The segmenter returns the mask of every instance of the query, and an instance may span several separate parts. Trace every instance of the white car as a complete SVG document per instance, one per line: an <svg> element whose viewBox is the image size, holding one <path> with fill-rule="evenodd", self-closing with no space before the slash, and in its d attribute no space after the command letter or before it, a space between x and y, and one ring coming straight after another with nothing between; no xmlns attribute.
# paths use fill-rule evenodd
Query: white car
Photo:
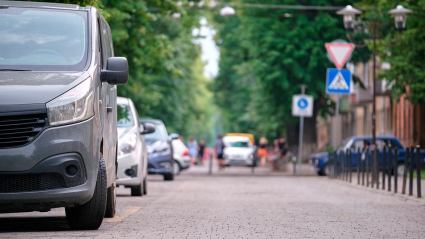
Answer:
<svg viewBox="0 0 425 239"><path fill-rule="evenodd" d="M116 184L131 188L131 196L141 196L147 193L147 165L148 161L147 156L148 156L145 141L144 134L155 132L155 125L147 123L140 126L138 114L132 101L129 98L117 97L117 113L118 147L118 163Z"/></svg>
<svg viewBox="0 0 425 239"><path fill-rule="evenodd" d="M250 166L253 164L255 148L251 141L248 137L240 136L226 136L222 139L225 145L224 152L224 157L226 166L238 165L239 166Z"/></svg>
<svg viewBox="0 0 425 239"><path fill-rule="evenodd" d="M177 175L179 174L181 170L188 169L190 166L190 158L188 149L183 142L179 139L174 139L176 140L172 140L173 154L175 162L174 163L174 174ZM172 135L173 139L174 138L176 136Z"/></svg>

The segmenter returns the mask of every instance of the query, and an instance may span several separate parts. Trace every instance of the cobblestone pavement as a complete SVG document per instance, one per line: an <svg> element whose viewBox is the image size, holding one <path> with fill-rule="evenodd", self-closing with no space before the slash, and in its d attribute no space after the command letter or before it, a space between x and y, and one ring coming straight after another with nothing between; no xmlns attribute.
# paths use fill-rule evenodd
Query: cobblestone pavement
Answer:
<svg viewBox="0 0 425 239"><path fill-rule="evenodd" d="M324 177L306 176L301 177L284 174L266 174L267 170L261 169L251 176L249 168L233 168L210 176L206 176L207 169L196 167L178 176L174 182L164 182L160 176L149 176L149 194L143 197L129 197L130 189L120 189L118 200L118 216L112 219L106 219L98 231L70 231L67 226L63 209L57 209L47 213L34 213L4 214L0 215L0 238L26 238L30 237L45 238L169 238L425 238L425 199L418 199L354 185Z"/></svg>

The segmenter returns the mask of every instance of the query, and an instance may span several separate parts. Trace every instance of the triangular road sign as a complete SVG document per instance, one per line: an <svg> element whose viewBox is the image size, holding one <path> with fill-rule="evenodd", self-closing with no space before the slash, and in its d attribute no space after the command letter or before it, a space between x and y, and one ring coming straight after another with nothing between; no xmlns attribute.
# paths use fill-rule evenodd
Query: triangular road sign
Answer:
<svg viewBox="0 0 425 239"><path fill-rule="evenodd" d="M348 59L353 51L355 47L355 45L354 44L346 43L326 43L325 46L327 50L331 56L335 65L338 69L342 69Z"/></svg>
<svg viewBox="0 0 425 239"><path fill-rule="evenodd" d="M346 82L344 78L341 73L342 72L338 72L338 73L334 78L329 86L329 89L336 90L348 90L349 88L349 87Z"/></svg>

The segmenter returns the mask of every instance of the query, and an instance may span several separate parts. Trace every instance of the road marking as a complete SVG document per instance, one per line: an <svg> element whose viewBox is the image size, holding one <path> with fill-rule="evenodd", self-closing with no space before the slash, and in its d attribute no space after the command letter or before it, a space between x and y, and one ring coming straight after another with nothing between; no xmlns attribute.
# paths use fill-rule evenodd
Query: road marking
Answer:
<svg viewBox="0 0 425 239"><path fill-rule="evenodd" d="M142 207L131 207L127 209L126 209L122 215L114 217L115 218L106 219L105 222L120 222L127 218L133 214L139 211Z"/></svg>

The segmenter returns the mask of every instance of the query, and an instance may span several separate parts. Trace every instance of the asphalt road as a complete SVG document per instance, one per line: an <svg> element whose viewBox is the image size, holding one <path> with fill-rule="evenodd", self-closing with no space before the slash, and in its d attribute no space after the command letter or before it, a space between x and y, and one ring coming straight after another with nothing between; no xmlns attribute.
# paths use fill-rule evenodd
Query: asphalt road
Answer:
<svg viewBox="0 0 425 239"><path fill-rule="evenodd" d="M206 175L206 169L198 167L182 174L174 182L164 182L160 176L149 176L149 191L147 196L139 197L130 197L130 189L119 189L117 217L105 220L100 229L95 231L72 231L67 227L63 209L57 209L47 213L0 214L0 238L27 238L31 237L44 238L216 238L425 238L425 200L369 189L322 177L308 176L296 177L285 174L269 174L267 170L257 170L256 175L250 175L250 168L234 168L210 176Z"/></svg>

